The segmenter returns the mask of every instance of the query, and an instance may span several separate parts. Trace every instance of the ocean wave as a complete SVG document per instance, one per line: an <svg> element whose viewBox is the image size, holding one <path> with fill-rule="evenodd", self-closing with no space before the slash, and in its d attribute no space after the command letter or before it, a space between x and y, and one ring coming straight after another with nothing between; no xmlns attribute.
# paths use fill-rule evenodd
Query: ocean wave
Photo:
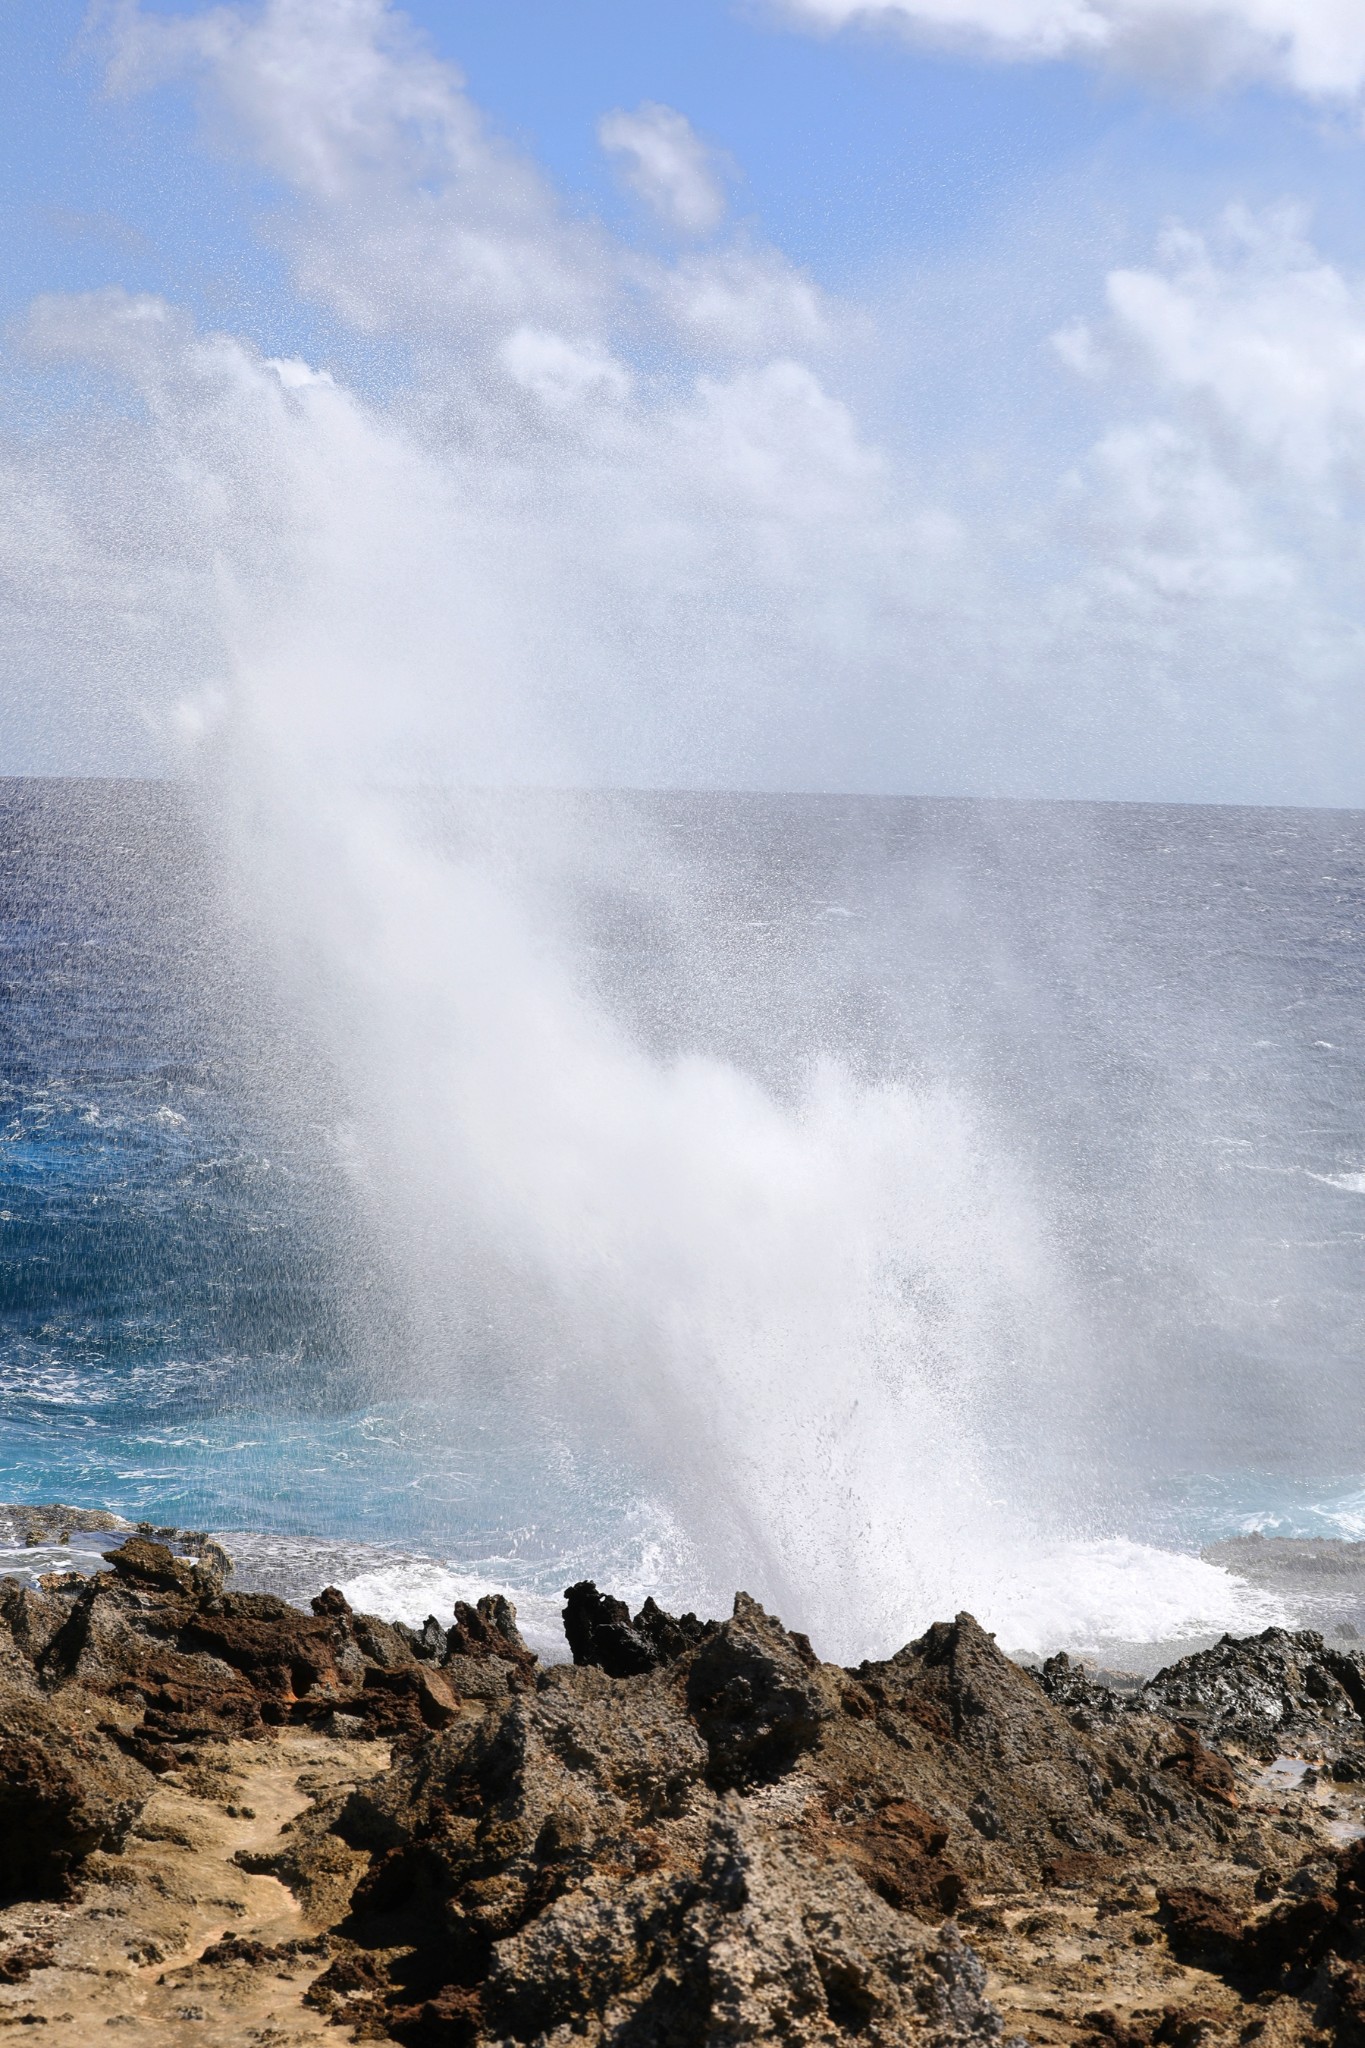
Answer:
<svg viewBox="0 0 1365 2048"><path fill-rule="evenodd" d="M1190 1646L1225 1633L1246 1635L1293 1620L1281 1599L1198 1557L1122 1538L1048 1545L1000 1573L993 1586L981 1588L979 1617L1013 1653L1040 1656L1060 1650L1104 1653L1143 1645Z"/></svg>
<svg viewBox="0 0 1365 2048"><path fill-rule="evenodd" d="M339 1588L354 1608L419 1628L430 1614L448 1626L457 1600L472 1604L488 1593L502 1593L515 1605L520 1633L545 1664L569 1661L561 1620L562 1599L529 1592L485 1574L464 1573L430 1559L404 1558L344 1580Z"/></svg>

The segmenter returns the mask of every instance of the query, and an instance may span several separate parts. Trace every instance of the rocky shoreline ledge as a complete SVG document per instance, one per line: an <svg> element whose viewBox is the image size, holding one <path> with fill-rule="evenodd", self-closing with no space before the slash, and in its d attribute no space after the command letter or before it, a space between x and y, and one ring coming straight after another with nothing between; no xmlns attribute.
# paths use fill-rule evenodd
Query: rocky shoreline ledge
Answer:
<svg viewBox="0 0 1365 2048"><path fill-rule="evenodd" d="M512 1605L494 1594L417 1630L358 1613L332 1588L303 1611L271 1595L230 1590L230 1560L213 1540L104 1519L104 1534L125 1537L96 1568L0 1582L0 2027L48 2027L50 2040L273 2048L348 2038L431 2048L612 2042L623 2048L726 2048L739 2043L1126 2048L1365 2047L1365 1654L1305 1630L1224 1643L1119 1690L1059 1656L1032 1673L1007 1659L969 1614L938 1624L885 1660L838 1668L741 1592L723 1622L627 1608L585 1581L566 1594L565 1628L574 1663L542 1668L520 1638ZM89 1511L0 1508L10 1542L59 1543Z"/></svg>

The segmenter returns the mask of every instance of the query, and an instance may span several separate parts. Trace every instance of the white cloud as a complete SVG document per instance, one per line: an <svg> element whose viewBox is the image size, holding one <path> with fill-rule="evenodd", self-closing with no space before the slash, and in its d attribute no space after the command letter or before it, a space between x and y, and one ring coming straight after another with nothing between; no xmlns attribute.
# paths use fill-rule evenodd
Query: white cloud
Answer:
<svg viewBox="0 0 1365 2048"><path fill-rule="evenodd" d="M626 369L595 342L575 343L555 333L523 327L512 334L502 346L501 358L513 380L551 405L568 406L592 396L622 399L629 394L631 379Z"/></svg>
<svg viewBox="0 0 1365 2048"><path fill-rule="evenodd" d="M495 330L529 320L582 323L604 290L602 238L569 219L534 165L492 135L454 68L438 61L386 0L271 0L254 11L222 6L185 18L144 13L125 0L107 22L109 90L126 95L180 75L198 78L210 115L327 221L326 233L297 232L292 245L302 286L364 331L443 341L452 331Z"/></svg>
<svg viewBox="0 0 1365 2048"><path fill-rule="evenodd" d="M836 311L814 283L772 249L734 246L685 256L656 281L655 292L679 330L704 349L749 356L778 351L820 351L831 344L840 328L851 325L847 310Z"/></svg>
<svg viewBox="0 0 1365 2048"><path fill-rule="evenodd" d="M185 19L123 10L112 47L116 84L194 67L208 118L247 145L296 193L288 234L301 290L365 333L389 335L406 347L412 378L382 405L309 367L263 363L233 336L198 335L174 308L143 298L48 301L34 315L33 344L95 361L127 378L146 417L124 417L46 474L22 457L41 501L24 530L12 525L9 569L33 598L29 642L39 646L53 547L41 535L79 529L93 590L121 589L121 615L141 620L135 692L161 706L222 685L236 647L273 621L290 637L297 704L316 711L320 732L359 730L425 766L454 761L495 780L510 766L565 779L1331 797L1365 788L1361 744L1322 749L1314 736L1348 722L1362 623L1356 498L1361 454L1361 286L1323 258L1290 216L1232 216L1204 236L1172 229L1153 261L1113 270L1099 310L1062 331L1054 357L1075 394L1078 451L1059 480L1042 445L1007 469L989 447L964 452L956 414L929 422L949 443L931 490L906 455L881 446L856 401L859 377L894 354L899 335L872 310L830 301L780 253L744 233L665 261L568 216L545 178L490 133L457 77L372 0L274 0ZM90 622L84 666L127 677L135 672L112 626L108 661L99 649L100 600L64 613ZM913 362L893 396L917 431L933 401ZM328 726L327 691L345 688L374 707Z"/></svg>
<svg viewBox="0 0 1365 2048"><path fill-rule="evenodd" d="M1290 212L1255 216L1236 208L1225 214L1215 239L1172 228L1163 239L1160 268L1115 270L1108 279L1107 294L1114 340L1137 354L1155 383L1172 398L1203 412L1214 429L1247 461L1272 467L1282 484L1322 488L1361 481L1365 459L1365 288L1328 263L1304 240L1302 220Z"/></svg>
<svg viewBox="0 0 1365 2048"><path fill-rule="evenodd" d="M782 0L786 13L812 28L834 30L855 24L895 27L926 41L1016 59L1076 59L1169 76L1185 84L1193 77L1217 84L1257 78L1319 99L1355 99L1365 87L1365 13L1355 0Z"/></svg>
<svg viewBox="0 0 1365 2048"><path fill-rule="evenodd" d="M1064 481L1055 530L1076 552L1075 572L1049 599L1058 643L1087 643L1193 758L1243 757L1258 764L1243 793L1266 801L1291 788L1320 801L1354 802L1365 771L1359 710L1365 631L1360 594L1365 563L1360 484L1365 472L1365 284L1322 260L1293 215L1232 210L1207 237L1175 224L1163 236L1152 268L1114 270L1106 281L1104 318L1066 331L1058 355L1090 385L1106 419L1088 453Z"/></svg>
<svg viewBox="0 0 1365 2048"><path fill-rule="evenodd" d="M624 180L670 226L687 235L708 235L718 228L725 214L725 198L715 167L714 156L683 115L664 105L645 101L633 114L618 110L605 115L598 124L598 137L605 151L622 159Z"/></svg>

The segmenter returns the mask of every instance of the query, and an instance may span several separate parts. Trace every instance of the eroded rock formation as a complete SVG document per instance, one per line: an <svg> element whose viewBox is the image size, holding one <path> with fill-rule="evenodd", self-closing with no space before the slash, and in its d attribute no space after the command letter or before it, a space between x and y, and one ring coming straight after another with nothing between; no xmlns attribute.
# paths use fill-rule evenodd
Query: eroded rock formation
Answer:
<svg viewBox="0 0 1365 2048"><path fill-rule="evenodd" d="M1004 2043L1186 2048L1208 2041L1365 2045L1365 1849L1352 1770L1365 1732L1361 1665L1306 1634L1224 1644L1120 1695L1061 1659L1033 1674L1012 1663L968 1614L938 1625L887 1659L841 1670L742 1593L723 1623L627 1608L585 1581L567 1593L566 1632L577 1662L540 1670L498 1595L414 1630L354 1612L334 1588L301 1610L227 1588L221 1551L133 1534L97 1574L0 1591L0 1993L0 2019L61 2017L67 2039L168 2038L169 2015L197 2012L204 2042L317 2040L335 2026L424 2048L611 2043L623 2048ZM145 1932L97 1969L100 1917L131 1913ZM1314 1769L1265 1771L1266 1754L1294 1739ZM147 1843L165 1844L160 1875L147 1873ZM230 1852L232 1877L194 1871Z"/></svg>

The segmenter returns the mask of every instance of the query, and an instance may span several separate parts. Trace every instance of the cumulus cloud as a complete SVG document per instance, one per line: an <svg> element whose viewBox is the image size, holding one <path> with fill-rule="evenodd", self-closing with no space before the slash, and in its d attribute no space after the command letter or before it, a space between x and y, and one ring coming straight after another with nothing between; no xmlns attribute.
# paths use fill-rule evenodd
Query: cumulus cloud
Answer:
<svg viewBox="0 0 1365 2048"><path fill-rule="evenodd" d="M787 15L814 29L834 30L855 24L888 26L930 42L1016 59L1079 59L1188 80L1193 76L1218 84L1258 78L1320 100L1354 100L1365 88L1365 15L1353 0L782 0Z"/></svg>
<svg viewBox="0 0 1365 2048"><path fill-rule="evenodd" d="M400 340L416 366L410 382L381 407L345 391L290 387L304 407L274 448L244 427L242 445L261 452L251 491L291 510L276 519L282 554L365 492L334 481L332 436L419 468L409 503L392 508L385 532L407 535L347 574L385 615L384 576L402 587L409 624L396 638L412 672L433 673L413 644L422 617L432 646L450 629L443 590L458 579L479 646L461 659L523 728L523 757L614 779L716 778L726 757L743 778L810 779L797 753L813 743L831 761L848 752L838 700L822 678L853 618L870 688L894 688L903 622L931 600L924 563L941 560L950 518L911 489L898 503L848 404L827 383L836 339L858 325L779 252L746 233L665 261L568 215L539 171L493 136L456 75L374 0L269 0L265 6L170 18L122 6L108 31L111 90L194 78L209 122L247 144L299 199L283 231L301 289L362 332ZM263 370L233 337L191 336L171 307L127 300L48 307L33 323L34 346L86 348L139 387L160 424L147 456L169 463L177 434L200 435L206 375L230 361L253 395ZM681 227L715 226L720 199L710 161L680 115L650 107L606 127ZM420 750L471 757L468 693L430 686L422 699ZM205 529L204 551L246 588L258 571ZM251 464L224 451L226 470L247 490ZM509 744L482 772L505 770L518 748ZM320 502L310 511L301 478L311 473ZM444 561L421 583L411 563ZM219 458L183 458L208 473Z"/></svg>
<svg viewBox="0 0 1365 2048"><path fill-rule="evenodd" d="M1322 749L1320 731L1346 729L1361 632L1358 495L1365 304L1360 281L1313 248L1305 223L1286 212L1169 229L1151 261L1115 269L1053 348L1080 450L1059 477L1044 447L1001 488L950 448L931 485L901 449L879 443L858 400L859 365L895 341L873 309L832 301L778 251L744 231L662 259L567 214L546 178L491 132L458 78L376 0L270 0L189 17L119 11L108 49L116 89L193 76L209 121L252 149L296 197L283 229L301 290L360 331L399 343L412 374L381 401L306 363L267 362L240 336L204 333L162 300L116 294L41 303L29 321L29 349L99 366L136 395L50 455L17 440L6 459L21 482L0 538L13 645L63 633L81 673L116 675L155 725L188 693L219 690L243 642L280 630L324 729L327 677L383 676L366 741L477 775L1135 794L1357 796L1365 771L1357 741ZM299 642L310 617L327 662ZM915 418L914 364L898 401Z"/></svg>
<svg viewBox="0 0 1365 2048"><path fill-rule="evenodd" d="M1273 593L1288 618L1298 616L1311 591L1352 613L1351 587L1362 561L1359 491L1365 472L1365 284L1326 262L1306 239L1301 218L1283 210L1260 215L1231 208L1209 235L1175 224L1163 234L1153 267L1114 269L1105 283L1106 314L1098 323L1079 323L1056 337L1062 360L1085 377L1103 376L1109 401L1134 415L1104 431L1072 488L1103 513L1112 544L1134 572L1140 560L1152 579L1172 589L1217 591L1249 600Z"/></svg>
<svg viewBox="0 0 1365 2048"><path fill-rule="evenodd" d="M1159 386L1190 409L1198 410L1242 462L1271 468L1283 485L1314 489L1359 482L1365 449L1365 290L1310 246L1301 217L1289 210L1258 216L1238 207L1227 212L1212 238L1175 226L1163 237L1156 269L1117 269L1108 279L1107 294L1114 340L1135 352Z"/></svg>
<svg viewBox="0 0 1365 2048"><path fill-rule="evenodd" d="M1105 282L1105 315L1062 332L1058 356L1091 386L1107 418L1085 458L1063 479L1055 526L1077 550L1076 571L1053 598L1074 629L1097 630L1134 687L1145 672L1151 700L1192 747L1238 749L1252 737L1260 765L1246 792L1270 800L1278 788L1297 788L1317 801L1354 802L1364 768L1357 703L1365 630L1359 595L1365 550L1360 511L1365 283L1322 259L1293 213L1231 210L1205 235L1175 223L1163 235L1151 267L1114 269Z"/></svg>
<svg viewBox="0 0 1365 2048"><path fill-rule="evenodd" d="M622 160L624 180L670 226L687 235L708 235L719 226L725 214L725 197L714 167L714 158L685 117L667 106L645 101L633 114L618 110L605 115L598 124L598 136L604 150Z"/></svg>

